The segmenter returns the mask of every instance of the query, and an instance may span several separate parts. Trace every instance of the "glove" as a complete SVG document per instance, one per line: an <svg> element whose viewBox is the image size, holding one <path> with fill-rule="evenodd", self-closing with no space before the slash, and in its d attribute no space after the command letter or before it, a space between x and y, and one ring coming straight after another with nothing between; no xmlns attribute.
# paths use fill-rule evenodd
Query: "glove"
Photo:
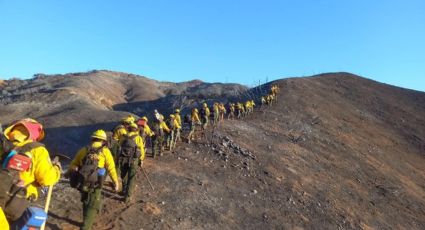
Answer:
<svg viewBox="0 0 425 230"><path fill-rule="evenodd" d="M60 162L58 161L54 161L52 162L53 166L54 166L58 167L60 172L62 172L62 167Z"/></svg>
<svg viewBox="0 0 425 230"><path fill-rule="evenodd" d="M114 183L114 188L115 192L119 192L120 190L120 186L118 182Z"/></svg>

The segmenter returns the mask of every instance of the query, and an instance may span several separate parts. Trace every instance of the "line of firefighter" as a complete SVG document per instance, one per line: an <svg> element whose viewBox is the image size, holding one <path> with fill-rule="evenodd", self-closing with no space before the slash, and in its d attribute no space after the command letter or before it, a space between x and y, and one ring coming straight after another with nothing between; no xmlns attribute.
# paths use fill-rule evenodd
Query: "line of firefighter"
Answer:
<svg viewBox="0 0 425 230"><path fill-rule="evenodd" d="M92 133L90 144L81 148L76 154L64 176L70 179L70 185L80 191L83 205L83 221L81 229L91 229L97 215L101 208L103 183L107 175L111 176L115 192L121 191L125 202L130 201L135 181L137 166L142 167L146 151L146 141L150 139L152 147L152 157L162 155L165 143L168 150L172 151L175 147L177 141L181 141L182 121L179 108L165 121L164 117L155 109L154 114L155 118L151 129L145 116L136 121L134 117L130 115L122 119L121 123L113 131L108 133L103 130L98 130ZM61 170L61 164L57 161L51 162L47 149L40 142L44 137L44 131L41 123L29 118L12 123L0 136L0 156L2 167L0 178L0 229L9 229L9 222L14 229L20 224L24 227L23 215L30 203L38 199L38 190L44 186L52 186L59 181ZM214 103L212 107L212 115L207 104L203 103L200 116L197 108L193 108L191 114L185 117L186 122L191 127L186 139L189 144L193 138L197 126L201 126L203 131L207 129L211 116L212 118L212 126L216 127L225 118L226 114L228 119L239 119L252 113L256 104L253 100L249 100L244 103L229 103L227 108L221 103ZM265 105L271 105L276 101L279 89L276 85L272 85L269 94L261 97L261 108Z"/></svg>

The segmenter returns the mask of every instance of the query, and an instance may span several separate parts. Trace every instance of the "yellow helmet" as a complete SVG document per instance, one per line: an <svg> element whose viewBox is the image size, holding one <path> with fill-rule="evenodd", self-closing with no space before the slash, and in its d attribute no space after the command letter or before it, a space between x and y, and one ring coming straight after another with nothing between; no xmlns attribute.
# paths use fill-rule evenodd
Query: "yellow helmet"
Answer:
<svg viewBox="0 0 425 230"><path fill-rule="evenodd" d="M208 106L207 103L203 103L203 107L207 107Z"/></svg>
<svg viewBox="0 0 425 230"><path fill-rule="evenodd" d="M175 111L176 113L180 113L180 109L176 109Z"/></svg>
<svg viewBox="0 0 425 230"><path fill-rule="evenodd" d="M5 129L4 134L7 139L10 140L10 137L16 126L17 127L22 127L22 134L25 134L26 138L30 139L34 141L41 141L44 137L45 135L43 127L40 123L33 119L29 118L26 118L21 120L17 121L13 124Z"/></svg>
<svg viewBox="0 0 425 230"><path fill-rule="evenodd" d="M122 121L124 123L129 123L127 124L134 123L135 122L135 118L131 115L127 115L129 116L123 118Z"/></svg>
<svg viewBox="0 0 425 230"><path fill-rule="evenodd" d="M161 114L160 115L160 119L163 120L164 120L164 116Z"/></svg>
<svg viewBox="0 0 425 230"><path fill-rule="evenodd" d="M107 135L105 131L103 130L98 130L94 132L91 136L91 138L95 139L99 139L105 141L107 141Z"/></svg>
<svg viewBox="0 0 425 230"><path fill-rule="evenodd" d="M170 118L174 118L176 116L174 114L170 114Z"/></svg>
<svg viewBox="0 0 425 230"><path fill-rule="evenodd" d="M199 111L197 110L199 109L195 108L194 107L193 112L197 112L196 113Z"/></svg>
<svg viewBox="0 0 425 230"><path fill-rule="evenodd" d="M148 119L146 116L145 116L144 115L141 119L146 121L147 123Z"/></svg>

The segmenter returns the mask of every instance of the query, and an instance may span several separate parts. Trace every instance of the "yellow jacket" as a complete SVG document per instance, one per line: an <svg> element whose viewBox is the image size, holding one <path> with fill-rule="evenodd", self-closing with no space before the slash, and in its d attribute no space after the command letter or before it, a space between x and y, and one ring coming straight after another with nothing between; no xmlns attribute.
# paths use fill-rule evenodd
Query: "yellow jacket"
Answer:
<svg viewBox="0 0 425 230"><path fill-rule="evenodd" d="M141 154L140 159L142 162L145 158L145 146L143 138L140 136L138 132L131 132L126 135L130 136L137 135L134 139L134 140L136 144L140 149ZM119 141L119 145L121 145L124 140L123 135Z"/></svg>
<svg viewBox="0 0 425 230"><path fill-rule="evenodd" d="M181 129L181 126L178 121L176 117L173 119L172 120L174 128L175 129Z"/></svg>
<svg viewBox="0 0 425 230"><path fill-rule="evenodd" d="M123 125L121 125L117 126L114 130L113 137L114 140L118 141L123 135L127 134L127 131Z"/></svg>
<svg viewBox="0 0 425 230"><path fill-rule="evenodd" d="M179 113L175 113L174 116L175 114L175 119L179 125L180 129L182 125L181 121L181 117Z"/></svg>
<svg viewBox="0 0 425 230"><path fill-rule="evenodd" d="M99 154L98 164L98 168L106 168L110 176L114 183L114 184L118 184L118 179L114 161L113 157L110 151L107 147L102 147L102 148ZM88 148L86 147L82 147L78 152L72 161L69 168L72 170L76 170L83 165L83 160L87 154L88 152ZM92 147L98 147L98 146L100 142L92 142Z"/></svg>
<svg viewBox="0 0 425 230"><path fill-rule="evenodd" d="M163 121L161 121L160 124L160 128L168 133L170 132L170 130L166 123Z"/></svg>
<svg viewBox="0 0 425 230"><path fill-rule="evenodd" d="M213 107L214 114L219 114L219 107L216 103Z"/></svg>
<svg viewBox="0 0 425 230"><path fill-rule="evenodd" d="M143 128L144 130L145 135L149 136L150 137L151 137L155 134L154 133L151 129L147 123L146 123Z"/></svg>
<svg viewBox="0 0 425 230"><path fill-rule="evenodd" d="M191 117L192 122L199 123L200 122L199 115L197 112L192 112Z"/></svg>
<svg viewBox="0 0 425 230"><path fill-rule="evenodd" d="M4 230L8 230L10 229L9 224L3 211L1 207L0 208L0 229Z"/></svg>
<svg viewBox="0 0 425 230"><path fill-rule="evenodd" d="M209 117L210 115L210 109L208 107L204 107L205 115L205 116Z"/></svg>
<svg viewBox="0 0 425 230"><path fill-rule="evenodd" d="M27 187L27 198L33 196L36 200L38 197L38 193L37 188L41 186L48 186L56 184L59 181L61 173L59 167L52 165L49 154L47 150L44 146L38 146L29 151L30 152L22 153L32 158L31 159L32 164L30 170L26 171L20 173L20 178ZM27 140L23 142L13 142L15 148L20 147L32 142L32 140ZM7 153L0 152L0 156Z"/></svg>

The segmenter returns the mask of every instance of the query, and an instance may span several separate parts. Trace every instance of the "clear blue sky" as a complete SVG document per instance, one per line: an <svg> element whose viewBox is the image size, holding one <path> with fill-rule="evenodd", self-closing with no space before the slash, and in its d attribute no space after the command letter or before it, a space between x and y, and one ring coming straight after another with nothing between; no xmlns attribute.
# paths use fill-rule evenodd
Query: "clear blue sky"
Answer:
<svg viewBox="0 0 425 230"><path fill-rule="evenodd" d="M380 81L404 87L425 91L425 1L421 0L283 0L279 1L219 0L183 0L115 1L97 0L47 1L43 0L29 1L0 0L0 77L5 79L15 76L26 78L36 73L63 73L102 69L116 70L144 75L158 80L181 81L197 78L207 81L236 82L251 85L255 82L285 77L311 75L324 72L347 71Z"/></svg>

